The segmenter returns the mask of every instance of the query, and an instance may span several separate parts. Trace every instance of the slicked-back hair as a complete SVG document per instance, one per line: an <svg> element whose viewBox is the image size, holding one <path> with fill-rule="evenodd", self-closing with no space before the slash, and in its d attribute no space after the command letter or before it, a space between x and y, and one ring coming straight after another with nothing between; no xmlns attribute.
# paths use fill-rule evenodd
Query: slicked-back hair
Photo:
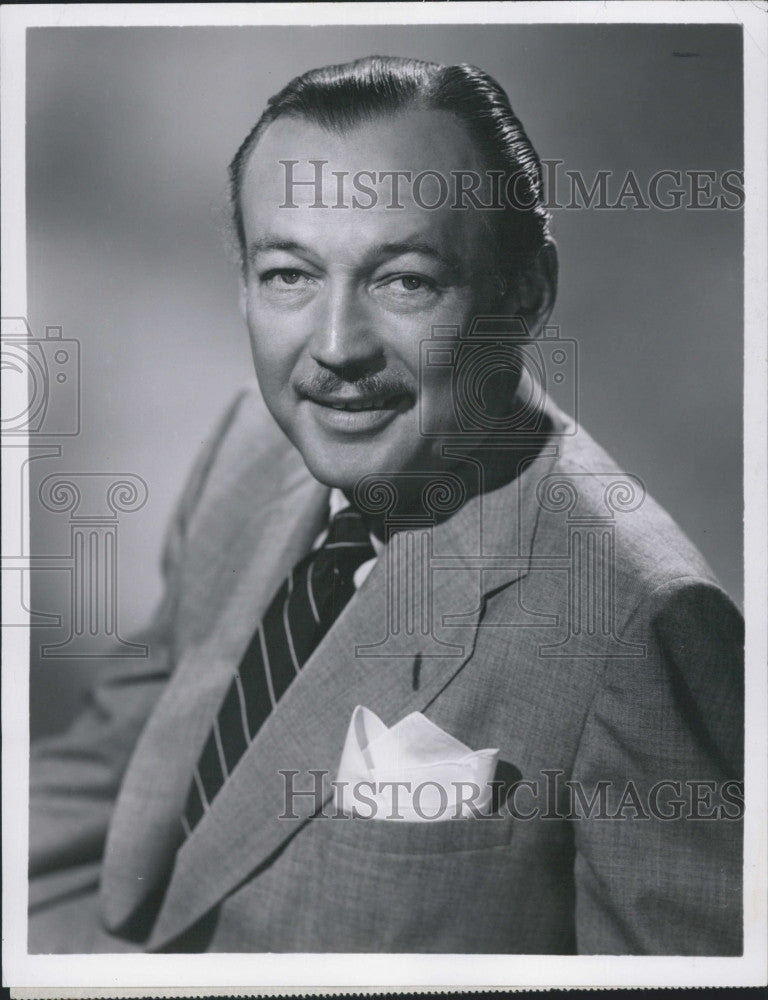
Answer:
<svg viewBox="0 0 768 1000"><path fill-rule="evenodd" d="M342 133L364 122L411 109L447 111L461 122L476 146L486 170L503 171L502 192L508 177L514 177L514 205L502 196L503 210L489 211L493 241L493 259L503 281L513 285L539 255L548 254L553 282L556 275L556 258L549 232L549 216L544 204L541 162L502 88L489 74L469 64L447 65L394 56L369 56L352 62L313 69L292 80L268 101L267 107L238 150L229 168L231 209L241 255L245 262L245 237L240 199L243 176L251 153L258 140L271 123L282 117L296 117Z"/></svg>

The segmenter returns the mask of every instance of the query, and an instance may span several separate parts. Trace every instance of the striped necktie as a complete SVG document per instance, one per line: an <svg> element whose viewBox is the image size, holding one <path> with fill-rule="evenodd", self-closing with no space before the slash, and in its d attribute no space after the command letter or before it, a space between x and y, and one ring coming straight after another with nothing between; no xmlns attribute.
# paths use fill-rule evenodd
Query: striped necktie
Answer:
<svg viewBox="0 0 768 1000"><path fill-rule="evenodd" d="M364 563L376 556L361 515L348 506L334 516L323 544L308 555L298 564L274 596L243 657L221 705L194 772L182 819L185 833L189 835L232 772L263 723L338 616L355 591L354 573Z"/></svg>

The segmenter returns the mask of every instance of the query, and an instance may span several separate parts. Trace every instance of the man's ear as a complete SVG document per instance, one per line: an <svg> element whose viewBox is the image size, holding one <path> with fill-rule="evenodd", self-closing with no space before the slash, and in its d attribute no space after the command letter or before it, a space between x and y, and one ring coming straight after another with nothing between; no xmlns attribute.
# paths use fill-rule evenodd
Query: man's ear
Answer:
<svg viewBox="0 0 768 1000"><path fill-rule="evenodd" d="M558 270L558 260L556 244L549 238L534 259L526 268L523 273L515 278L510 289L505 295L503 307L506 314L523 316L531 335L535 336L543 325L547 322L554 306L557 292Z"/></svg>

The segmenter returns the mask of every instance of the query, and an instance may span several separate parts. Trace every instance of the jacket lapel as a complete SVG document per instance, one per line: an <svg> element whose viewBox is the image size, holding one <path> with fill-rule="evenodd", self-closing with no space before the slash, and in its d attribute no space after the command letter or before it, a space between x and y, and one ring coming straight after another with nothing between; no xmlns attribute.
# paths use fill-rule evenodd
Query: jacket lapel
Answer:
<svg viewBox="0 0 768 1000"><path fill-rule="evenodd" d="M182 834L180 819L193 769L236 665L275 588L312 543L327 516L327 489L308 476L296 450L286 447L282 460L266 481L261 467L236 470L237 482L219 482L213 503L221 537L209 541L217 560L201 555L200 566L192 568L191 575L206 579L206 599L217 602L221 608L216 626L207 638L188 649L181 658L138 743L122 785L106 845L100 893L103 920L110 931L140 941L152 925ZM228 496L232 509L225 507Z"/></svg>
<svg viewBox="0 0 768 1000"><path fill-rule="evenodd" d="M390 726L411 711L424 711L471 656L485 593L526 574L536 521L535 485L551 464L555 450L544 451L531 463L521 465L521 475L502 489L473 496L455 515L429 530L428 577L413 573L414 545L406 558L402 534L393 537L368 578L260 730L238 766L178 854L170 883L147 948L162 949L274 856L332 793L328 782L334 779L351 714L358 703L367 706ZM313 770L325 773L325 785L318 801L311 795L295 796L286 811L286 785L303 790L314 787ZM418 606L408 628L392 604L411 586ZM198 714L199 743L203 740L218 705L206 698L206 709ZM424 589L429 591L428 628L421 628ZM195 762L192 754L186 776Z"/></svg>

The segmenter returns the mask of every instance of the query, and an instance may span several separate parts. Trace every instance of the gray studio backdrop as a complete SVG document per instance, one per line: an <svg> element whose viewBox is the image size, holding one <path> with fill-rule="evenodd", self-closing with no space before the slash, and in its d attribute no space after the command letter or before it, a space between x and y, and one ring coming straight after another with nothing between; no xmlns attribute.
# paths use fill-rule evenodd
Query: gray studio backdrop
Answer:
<svg viewBox="0 0 768 1000"><path fill-rule="evenodd" d="M644 182L661 169L725 171L742 167L741 40L738 28L700 26L489 26L456 27L184 28L33 29L28 33L27 187L29 321L36 338L52 325L80 346L80 433L57 439L62 454L31 462L32 552L52 559L32 574L33 609L60 616L32 633L32 736L62 728L72 716L90 677L109 660L39 652L69 637L75 522L65 503L39 504L39 483L56 473L88 474L79 482L102 492L111 480L91 473L131 474L146 483L149 497L107 525L103 500L90 496L102 519L93 530L115 545L118 629L127 638L146 619L159 595L159 557L164 529L194 457L229 398L254 376L237 300L237 275L222 238L228 161L270 96L291 77L311 67L377 52L480 65L502 82L541 155L593 180L599 170L611 170L613 191L630 169ZM562 255L560 293L553 320L579 347L579 415L584 425L670 511L707 557L729 592L740 601L742 574L742 212L723 210L592 210L555 210L554 231Z"/></svg>

